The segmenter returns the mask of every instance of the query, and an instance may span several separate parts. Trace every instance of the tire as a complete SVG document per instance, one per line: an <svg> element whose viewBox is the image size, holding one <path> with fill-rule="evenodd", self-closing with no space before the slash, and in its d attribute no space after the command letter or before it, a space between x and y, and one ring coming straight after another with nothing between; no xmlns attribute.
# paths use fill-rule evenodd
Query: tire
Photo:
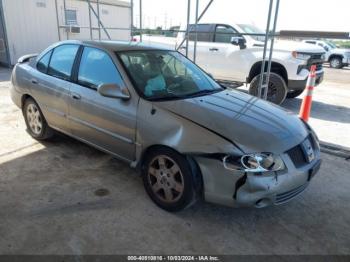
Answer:
<svg viewBox="0 0 350 262"><path fill-rule="evenodd" d="M194 172L189 162L186 157L169 148L164 147L160 147L147 153L142 168L142 176L145 189L147 193L156 205L165 210L171 212L175 212L180 211L190 206L195 203L197 194L195 189Z"/></svg>
<svg viewBox="0 0 350 262"><path fill-rule="evenodd" d="M279 105L280 104L284 101L286 97L288 92L286 83L284 79L279 75L275 73L270 73L269 84L267 100L271 102ZM250 94L254 96L258 96L258 88L261 74L258 74L258 75L254 77L250 84L249 93ZM264 89L262 89L262 94L264 93Z"/></svg>
<svg viewBox="0 0 350 262"><path fill-rule="evenodd" d="M292 90L287 93L287 98L293 98L297 97L303 93L304 89L300 90Z"/></svg>
<svg viewBox="0 0 350 262"><path fill-rule="evenodd" d="M25 121L27 128L28 133L35 139L40 140L46 140L50 139L53 135L54 134L53 130L49 127L45 118L43 115L41 110L37 103L31 98L27 98L24 103L24 105L22 109L22 111Z"/></svg>
<svg viewBox="0 0 350 262"><path fill-rule="evenodd" d="M341 69L343 67L342 60L340 57L334 57L330 59L329 64L330 62L330 67L332 68Z"/></svg>

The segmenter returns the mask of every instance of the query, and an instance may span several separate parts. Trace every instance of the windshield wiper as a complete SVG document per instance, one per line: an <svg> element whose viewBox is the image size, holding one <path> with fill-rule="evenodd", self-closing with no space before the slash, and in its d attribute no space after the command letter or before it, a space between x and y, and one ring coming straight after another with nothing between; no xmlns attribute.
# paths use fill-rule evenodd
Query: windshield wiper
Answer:
<svg viewBox="0 0 350 262"><path fill-rule="evenodd" d="M225 89L217 88L215 89L206 89L198 91L193 93L182 95L176 95L174 94L162 96L157 96L148 98L148 100L153 101L163 101L177 99L184 99L194 97L207 95L212 94L223 90Z"/></svg>
<svg viewBox="0 0 350 262"><path fill-rule="evenodd" d="M163 96L156 96L148 98L148 100L153 101L162 101L176 99L183 99L184 97L185 96L171 95L165 95Z"/></svg>

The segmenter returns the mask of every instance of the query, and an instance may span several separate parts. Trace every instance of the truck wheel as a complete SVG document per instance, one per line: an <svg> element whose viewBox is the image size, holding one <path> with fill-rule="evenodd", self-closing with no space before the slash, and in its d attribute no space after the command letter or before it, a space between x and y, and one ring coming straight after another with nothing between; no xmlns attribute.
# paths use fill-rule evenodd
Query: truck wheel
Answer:
<svg viewBox="0 0 350 262"><path fill-rule="evenodd" d="M339 69L343 67L342 60L340 57L334 57L330 59L330 67L333 68Z"/></svg>
<svg viewBox="0 0 350 262"><path fill-rule="evenodd" d="M285 80L279 75L275 73L270 73L269 83L268 88L267 100L271 102L279 105L280 104L284 101L287 95L287 86ZM258 96L258 87L260 78L260 74L258 74L258 75L254 77L250 84L249 93L250 94L254 96ZM262 88L262 96L264 93L264 88Z"/></svg>
<svg viewBox="0 0 350 262"><path fill-rule="evenodd" d="M297 97L303 93L304 89L300 90L292 90L287 93L287 98L293 98Z"/></svg>

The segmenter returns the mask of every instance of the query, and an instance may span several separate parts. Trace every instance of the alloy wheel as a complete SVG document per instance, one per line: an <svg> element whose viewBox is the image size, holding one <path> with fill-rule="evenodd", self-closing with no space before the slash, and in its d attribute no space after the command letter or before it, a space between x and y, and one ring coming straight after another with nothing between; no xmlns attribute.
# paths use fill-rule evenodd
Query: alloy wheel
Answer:
<svg viewBox="0 0 350 262"><path fill-rule="evenodd" d="M340 60L338 59L332 59L330 63L332 68L336 68L340 67Z"/></svg>
<svg viewBox="0 0 350 262"><path fill-rule="evenodd" d="M29 104L26 111L26 115L28 123L28 125L32 132L36 135L40 135L41 131L42 133L43 123L42 118L40 112L38 108L35 104L31 103L32 104Z"/></svg>
<svg viewBox="0 0 350 262"><path fill-rule="evenodd" d="M147 174L148 176L148 181L154 194L162 201L169 203L174 203L180 199L184 191L184 180L183 175L177 163L166 155L161 155L154 158L150 163Z"/></svg>

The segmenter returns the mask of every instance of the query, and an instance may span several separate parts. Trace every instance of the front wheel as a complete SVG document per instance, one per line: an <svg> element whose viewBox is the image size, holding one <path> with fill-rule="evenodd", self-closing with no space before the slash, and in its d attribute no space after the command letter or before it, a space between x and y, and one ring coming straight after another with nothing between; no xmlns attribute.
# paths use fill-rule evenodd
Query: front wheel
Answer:
<svg viewBox="0 0 350 262"><path fill-rule="evenodd" d="M193 204L196 199L196 195L194 187L194 178L192 169L187 159L182 155L168 148L162 148L162 147L151 151L147 155L142 168L142 174L144 186L148 194L155 204L165 210L172 212L180 211Z"/></svg>
<svg viewBox="0 0 350 262"><path fill-rule="evenodd" d="M275 73L270 73L269 82L268 87L267 100L271 102L279 105L280 104L284 101L287 95L288 89L287 91L287 86L285 80L279 75ZM258 74L258 75L254 77L250 84L249 93L250 94L254 96L258 96L258 88L261 74ZM262 96L264 93L264 89L266 88L262 88L261 92Z"/></svg>

